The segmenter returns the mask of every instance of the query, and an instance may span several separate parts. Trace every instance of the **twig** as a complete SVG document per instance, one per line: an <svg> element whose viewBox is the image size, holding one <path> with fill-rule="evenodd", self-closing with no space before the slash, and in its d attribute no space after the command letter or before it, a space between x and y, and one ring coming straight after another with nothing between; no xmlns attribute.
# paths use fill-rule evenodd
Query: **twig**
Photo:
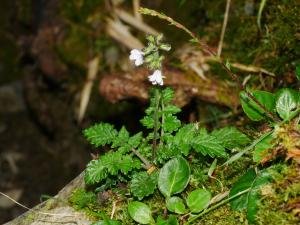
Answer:
<svg viewBox="0 0 300 225"><path fill-rule="evenodd" d="M140 21L142 21L142 16L139 12L138 10L140 7L140 0L133 0L133 8L134 14L137 20L138 19Z"/></svg>
<svg viewBox="0 0 300 225"><path fill-rule="evenodd" d="M18 202L9 196L5 194L2 192L0 192L0 196L1 195L7 198L19 206L32 212L43 215L56 216L69 217L73 217L77 215L81 215L79 214L60 214L52 213L40 212L36 212L35 210L28 207Z"/></svg>
<svg viewBox="0 0 300 225"><path fill-rule="evenodd" d="M227 25L228 21L229 10L230 8L231 0L227 0L226 4L226 8L225 10L223 23L222 28L220 39L218 46L217 57L220 58L222 50L223 42L224 38Z"/></svg>
<svg viewBox="0 0 300 225"><path fill-rule="evenodd" d="M113 219L116 209L116 203L118 202L114 201L113 203L112 210L111 214L110 219Z"/></svg>
<svg viewBox="0 0 300 225"><path fill-rule="evenodd" d="M152 166L152 164L144 157L136 150L133 148L131 150L144 164L147 170L151 168Z"/></svg>
<svg viewBox="0 0 300 225"><path fill-rule="evenodd" d="M88 69L87 78L85 83L82 89L80 99L80 103L79 110L77 118L78 122L80 123L84 117L89 101L91 94L92 89L94 81L96 78L98 71L100 58L101 57L97 56L95 57L89 61L88 65Z"/></svg>

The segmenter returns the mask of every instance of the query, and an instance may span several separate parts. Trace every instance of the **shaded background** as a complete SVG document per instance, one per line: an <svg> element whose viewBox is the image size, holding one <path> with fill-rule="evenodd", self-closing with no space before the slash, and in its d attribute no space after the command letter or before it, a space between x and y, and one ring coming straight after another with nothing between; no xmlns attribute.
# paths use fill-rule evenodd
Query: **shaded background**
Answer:
<svg viewBox="0 0 300 225"><path fill-rule="evenodd" d="M0 8L0 190L27 206L32 207L45 199L54 195L85 168L86 163L91 159L90 152L98 152L88 145L81 135L82 129L97 121L113 122L118 128L124 123L131 132L140 128L138 123L146 103L148 86L146 79L147 71L134 69L127 60L131 46L138 46L144 42L145 32L123 19L118 10L134 15L133 0L1 0ZM258 14L261 1L245 0L231 2L228 25L224 40L222 57L243 65L250 65L267 70L272 76L260 71L253 72L249 82L257 88L272 90L282 86L295 86L295 68L300 62L300 6L298 0L268 0L258 21ZM184 121L200 121L209 128L237 122L239 126L246 122L242 119L238 104L236 86L220 68L217 64L205 62L205 55L194 48L187 45L189 36L157 19L143 16L143 24L165 34L167 42L171 43L173 50L168 57L165 70L176 77L169 85L177 88L178 105L185 107L180 116ZM212 0L144 0L138 1L143 6L161 11L184 24L204 39L213 49L217 49L224 16L226 1ZM25 210L0 196L0 224L19 215ZM95 75L91 80L87 73L93 70L90 64L95 59L99 60ZM192 66L194 62L205 73L205 77L199 78ZM240 68L236 70L244 80L251 72ZM87 108L83 107L82 93L89 98ZM198 94L191 92L191 83L197 85ZM84 117L79 118L79 110L85 109ZM120 39L127 31L131 36ZM90 95L87 87L92 84ZM204 69L207 63L209 70ZM235 113L230 113L233 108Z"/></svg>

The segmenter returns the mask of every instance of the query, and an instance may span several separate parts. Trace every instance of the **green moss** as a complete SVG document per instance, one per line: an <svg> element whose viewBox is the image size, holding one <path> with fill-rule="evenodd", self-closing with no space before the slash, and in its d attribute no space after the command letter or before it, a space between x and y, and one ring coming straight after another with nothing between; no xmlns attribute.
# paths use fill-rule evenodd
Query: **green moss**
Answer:
<svg viewBox="0 0 300 225"><path fill-rule="evenodd" d="M300 217L295 215L293 212L293 203L295 202L299 202L300 192L300 179L299 174L300 170L298 164L293 164L289 166L281 165L281 170L275 171L273 176L276 181L270 186L270 190L273 190L265 193L262 199L257 216L257 220L258 224L271 224L286 225L299 224L300 220ZM294 209L297 210L297 205Z"/></svg>

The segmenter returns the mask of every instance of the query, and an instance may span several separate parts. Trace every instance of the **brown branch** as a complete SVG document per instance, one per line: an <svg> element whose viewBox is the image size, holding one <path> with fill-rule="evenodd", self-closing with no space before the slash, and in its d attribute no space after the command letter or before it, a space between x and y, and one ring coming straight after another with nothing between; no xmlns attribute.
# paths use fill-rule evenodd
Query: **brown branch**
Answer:
<svg viewBox="0 0 300 225"><path fill-rule="evenodd" d="M152 164L143 156L136 150L133 148L130 150L144 163L145 167L147 170L151 168L152 166Z"/></svg>

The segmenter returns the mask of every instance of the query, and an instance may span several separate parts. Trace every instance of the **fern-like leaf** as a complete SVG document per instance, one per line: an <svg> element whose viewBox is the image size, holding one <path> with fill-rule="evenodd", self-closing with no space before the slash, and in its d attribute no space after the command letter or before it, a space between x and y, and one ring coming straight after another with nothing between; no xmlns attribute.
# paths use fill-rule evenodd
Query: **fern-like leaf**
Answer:
<svg viewBox="0 0 300 225"><path fill-rule="evenodd" d="M224 146L223 146L221 141L220 141L215 137L213 135L209 135L205 129L201 129L199 134L198 137L193 140L192 145L195 151L200 153L204 155L208 155L211 157L223 157L223 158L227 157L227 155Z"/></svg>
<svg viewBox="0 0 300 225"><path fill-rule="evenodd" d="M132 178L130 185L130 189L132 194L140 200L147 196L148 196L154 193L155 190L157 185L158 174L157 172L153 172L153 173L149 175L147 172L143 171L144 172L135 173Z"/></svg>
<svg viewBox="0 0 300 225"><path fill-rule="evenodd" d="M249 137L244 134L236 128L234 127L226 127L218 130L214 130L211 134L212 135L222 142L222 145L226 148L231 149L237 147L243 146L249 143L250 141Z"/></svg>
<svg viewBox="0 0 300 225"><path fill-rule="evenodd" d="M89 140L91 144L95 145L96 147L103 146L107 144L109 144L114 140L118 133L117 132L111 124L103 123L98 123L100 124L95 124L95 125L83 131L84 136Z"/></svg>
<svg viewBox="0 0 300 225"><path fill-rule="evenodd" d="M179 129L175 136L172 144L175 145L176 148L180 148L182 153L186 156L188 155L192 146L191 145L196 135L196 128L195 124L189 124L184 126Z"/></svg>
<svg viewBox="0 0 300 225"><path fill-rule="evenodd" d="M86 184L91 185L98 183L102 181L108 177L110 175L117 175L120 171L124 174L126 174L130 171L141 167L141 163L138 159L134 159L129 155L123 155L119 152L108 152L97 160L92 160L87 166L85 173L85 180Z"/></svg>

